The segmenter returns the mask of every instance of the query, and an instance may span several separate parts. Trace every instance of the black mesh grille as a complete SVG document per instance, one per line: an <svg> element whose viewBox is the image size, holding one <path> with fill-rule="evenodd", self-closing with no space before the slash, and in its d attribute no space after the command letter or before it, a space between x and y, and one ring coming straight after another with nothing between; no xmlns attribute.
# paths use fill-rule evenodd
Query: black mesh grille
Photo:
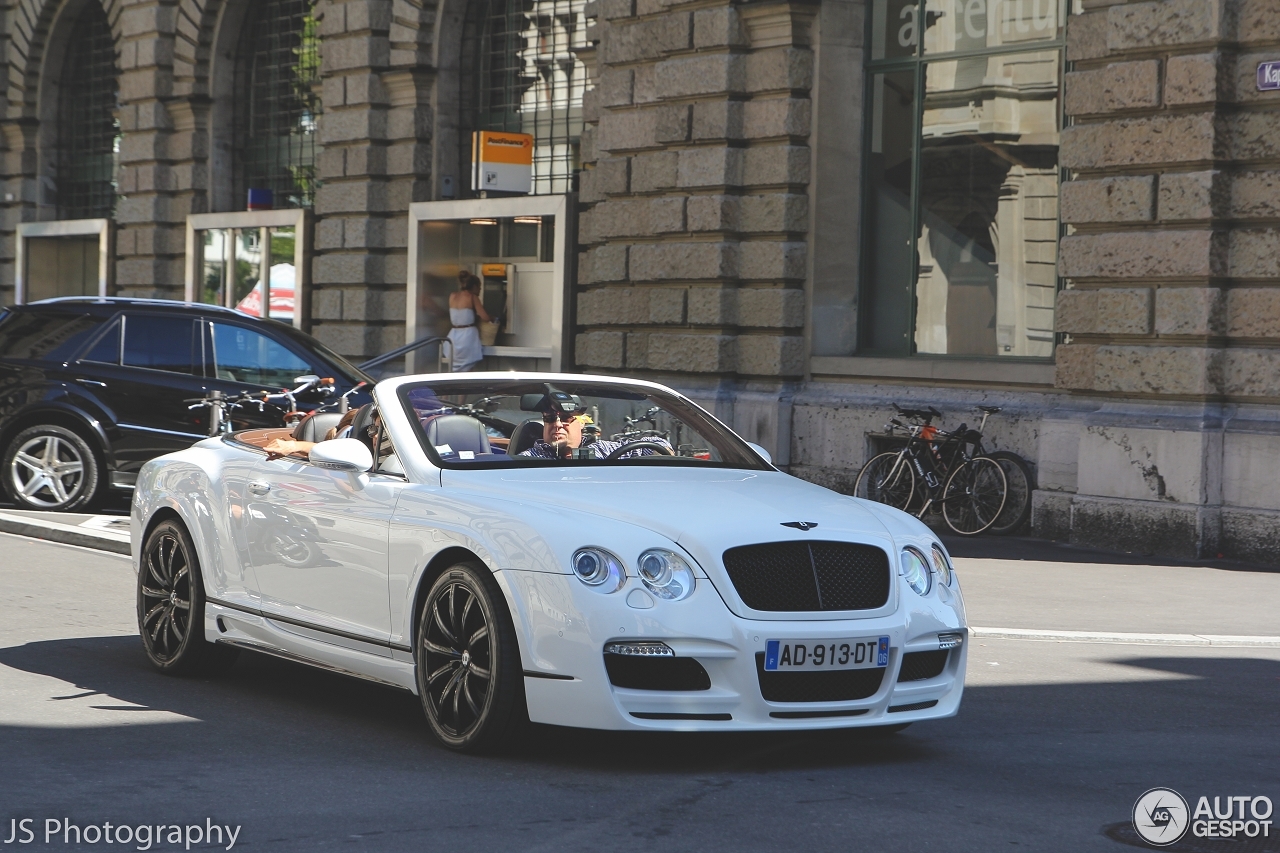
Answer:
<svg viewBox="0 0 1280 853"><path fill-rule="evenodd" d="M913 652L904 654L898 681L905 682L923 680L935 677L941 674L947 662L949 650L933 650L935 651Z"/></svg>
<svg viewBox="0 0 1280 853"><path fill-rule="evenodd" d="M697 660L690 658L668 657L650 657L604 654L604 660L611 684L617 687L642 690L669 691L697 691L710 689L711 681L706 671Z"/></svg>
<svg viewBox="0 0 1280 853"><path fill-rule="evenodd" d="M764 653L756 653L757 670L762 697L767 701L787 703L798 702L847 701L869 698L877 692L883 679L884 668L875 668L818 672L772 672L764 670Z"/></svg>
<svg viewBox="0 0 1280 853"><path fill-rule="evenodd" d="M739 595L748 607L762 611L832 611L876 609L888 601L890 585L890 570L887 552L875 546L836 542L790 542L743 546L727 550L723 556L724 565Z"/></svg>

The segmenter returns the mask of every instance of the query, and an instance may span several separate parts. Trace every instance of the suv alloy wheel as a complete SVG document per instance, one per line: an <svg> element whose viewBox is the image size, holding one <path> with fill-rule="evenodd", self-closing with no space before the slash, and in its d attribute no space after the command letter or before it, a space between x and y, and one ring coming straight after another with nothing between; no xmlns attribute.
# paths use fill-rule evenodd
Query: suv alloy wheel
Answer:
<svg viewBox="0 0 1280 853"><path fill-rule="evenodd" d="M86 507L97 494L101 480L101 467L97 455L82 437L61 426L49 424L31 427L22 431L9 442L3 457L4 487L19 508L31 510L72 511Z"/></svg>

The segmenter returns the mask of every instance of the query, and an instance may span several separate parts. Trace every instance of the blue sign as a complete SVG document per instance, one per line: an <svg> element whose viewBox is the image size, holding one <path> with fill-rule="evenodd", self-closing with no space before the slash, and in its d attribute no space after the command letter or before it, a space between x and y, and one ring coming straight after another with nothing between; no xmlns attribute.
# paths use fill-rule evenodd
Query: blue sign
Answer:
<svg viewBox="0 0 1280 853"><path fill-rule="evenodd" d="M779 654L779 641L775 640L768 640L766 648L765 671L777 671Z"/></svg>
<svg viewBox="0 0 1280 853"><path fill-rule="evenodd" d="M884 667L888 665L889 649L889 637L883 636L879 638L878 643L877 666Z"/></svg>
<svg viewBox="0 0 1280 853"><path fill-rule="evenodd" d="M1275 60L1259 63L1257 70L1257 87L1258 91L1280 90L1280 60Z"/></svg>

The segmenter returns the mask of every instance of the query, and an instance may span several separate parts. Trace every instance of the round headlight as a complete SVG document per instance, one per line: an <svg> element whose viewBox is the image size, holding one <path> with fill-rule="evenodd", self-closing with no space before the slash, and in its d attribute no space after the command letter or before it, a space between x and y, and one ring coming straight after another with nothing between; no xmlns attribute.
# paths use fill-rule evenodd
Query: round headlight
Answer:
<svg viewBox="0 0 1280 853"><path fill-rule="evenodd" d="M909 587L918 594L923 596L929 592L931 585L931 573L927 560L921 552L912 547L905 547L901 553L901 575Z"/></svg>
<svg viewBox="0 0 1280 853"><path fill-rule="evenodd" d="M678 600L687 597L693 590L695 584L693 572L686 562L678 555L665 549L650 549L640 555L637 566L640 577L645 586L658 597L669 600Z"/></svg>
<svg viewBox="0 0 1280 853"><path fill-rule="evenodd" d="M935 543L932 548L933 565L939 579L939 583L945 586L951 586L952 570L948 557L941 547L941 546Z"/></svg>
<svg viewBox="0 0 1280 853"><path fill-rule="evenodd" d="M582 548L573 555L571 566L574 573L582 582L603 592L613 592L619 589L625 584L626 574L618 558L608 552L598 548Z"/></svg>

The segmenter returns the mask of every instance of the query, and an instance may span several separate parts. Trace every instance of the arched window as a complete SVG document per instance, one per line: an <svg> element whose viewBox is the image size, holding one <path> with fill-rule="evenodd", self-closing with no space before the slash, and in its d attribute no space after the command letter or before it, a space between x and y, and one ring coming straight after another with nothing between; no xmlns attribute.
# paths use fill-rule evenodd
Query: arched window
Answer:
<svg viewBox="0 0 1280 853"><path fill-rule="evenodd" d="M242 31L237 79L237 115L235 139L237 161L237 197L243 201L249 188L272 189L276 208L312 206L317 186L317 120L320 110L319 85L319 38L313 0L267 0L251 4Z"/></svg>
<svg viewBox="0 0 1280 853"><path fill-rule="evenodd" d="M579 140L583 129L582 100L586 71L574 50L586 47L585 0L491 0L481 39L479 102L477 120L478 129L528 133L534 136L533 194L561 193L574 190L579 163Z"/></svg>
<svg viewBox="0 0 1280 853"><path fill-rule="evenodd" d="M115 113L118 103L118 73L113 39L105 13L98 2L88 2L74 23L68 41L59 89L56 164L57 207L59 219L110 218L114 212L116 197L116 163L119 147L120 132Z"/></svg>

